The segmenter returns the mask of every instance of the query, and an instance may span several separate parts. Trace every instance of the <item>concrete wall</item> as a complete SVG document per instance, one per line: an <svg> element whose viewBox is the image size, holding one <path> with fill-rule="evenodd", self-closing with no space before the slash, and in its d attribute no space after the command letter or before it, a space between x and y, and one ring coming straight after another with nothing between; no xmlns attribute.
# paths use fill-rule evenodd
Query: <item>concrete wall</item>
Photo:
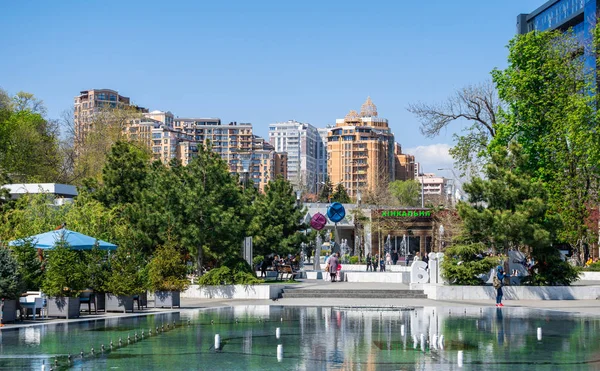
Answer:
<svg viewBox="0 0 600 371"><path fill-rule="evenodd" d="M503 289L503 299L508 300L595 300L600 298L600 286L505 286ZM425 284L421 285L415 285L411 284L411 289L423 289L429 299L438 300L493 300L496 296L496 290L491 286L452 286Z"/></svg>
<svg viewBox="0 0 600 371"><path fill-rule="evenodd" d="M345 271L344 281L351 282L370 282L393 283L410 283L410 272L374 272L359 272Z"/></svg>
<svg viewBox="0 0 600 371"><path fill-rule="evenodd" d="M206 286L192 285L185 291L181 293L181 298L224 299L270 299L277 298L286 286L287 285L233 285L211 286Z"/></svg>
<svg viewBox="0 0 600 371"><path fill-rule="evenodd" d="M582 272L582 274L580 276L580 280L583 281L600 281L600 272Z"/></svg>

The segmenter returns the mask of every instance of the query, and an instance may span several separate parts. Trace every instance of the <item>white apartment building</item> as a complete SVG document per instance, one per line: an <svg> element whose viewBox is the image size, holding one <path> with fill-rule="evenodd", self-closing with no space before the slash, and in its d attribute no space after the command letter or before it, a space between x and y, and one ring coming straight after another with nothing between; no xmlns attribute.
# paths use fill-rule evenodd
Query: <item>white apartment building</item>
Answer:
<svg viewBox="0 0 600 371"><path fill-rule="evenodd" d="M323 141L319 135L319 131L313 126L307 123L301 123L294 120L272 124L269 127L269 141L277 152L286 152L288 161L287 178L296 189L311 193L316 193L319 180L319 168L318 163L319 153L319 147L323 145ZM326 156L326 150L322 149L321 156Z"/></svg>

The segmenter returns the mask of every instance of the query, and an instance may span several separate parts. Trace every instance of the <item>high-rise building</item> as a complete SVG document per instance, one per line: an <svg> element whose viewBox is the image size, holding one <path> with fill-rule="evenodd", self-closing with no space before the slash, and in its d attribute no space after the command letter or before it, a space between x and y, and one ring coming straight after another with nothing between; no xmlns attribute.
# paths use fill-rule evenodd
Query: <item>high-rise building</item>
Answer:
<svg viewBox="0 0 600 371"><path fill-rule="evenodd" d="M545 3L529 14L521 14L517 16L517 34L523 34L533 31L560 30L564 31L570 29L572 29L576 38L584 45L592 46L594 31L600 9L600 0L550 0ZM593 70L597 69L595 49L591 47L583 47L585 67Z"/></svg>
<svg viewBox="0 0 600 371"><path fill-rule="evenodd" d="M319 132L315 127L310 124L290 120L290 121L271 124L269 128L269 141L277 152L286 152L288 160L287 178L296 189L311 193L316 193L319 180L318 155L319 147L322 142L319 136Z"/></svg>
<svg viewBox="0 0 600 371"><path fill-rule="evenodd" d="M394 149L395 163L395 174L394 179L403 181L415 179L415 157L412 155L402 153L402 149L400 144L395 143Z"/></svg>
<svg viewBox="0 0 600 371"><path fill-rule="evenodd" d="M112 109L130 107L135 110L142 113L149 111L145 108L132 105L130 98L120 95L117 91L109 89L93 89L91 90L81 91L79 95L74 98L74 112L75 146L81 145L85 139L86 133L93 129L94 120L94 116L104 109Z"/></svg>
<svg viewBox="0 0 600 371"><path fill-rule="evenodd" d="M394 136L389 127L387 119L379 118L377 109L369 97L362 106L359 114L353 110L348 113L345 118L336 120L336 126L329 131L328 140L328 176L333 185L341 183L352 197L356 197L359 191L374 190L390 181L394 180L395 175Z"/></svg>
<svg viewBox="0 0 600 371"><path fill-rule="evenodd" d="M327 128L319 128L317 129L319 136L319 141L317 144L317 193L319 192L321 187L325 182L328 178L327 167L328 158L327 147L327 139L329 132L333 127L333 125L327 125Z"/></svg>

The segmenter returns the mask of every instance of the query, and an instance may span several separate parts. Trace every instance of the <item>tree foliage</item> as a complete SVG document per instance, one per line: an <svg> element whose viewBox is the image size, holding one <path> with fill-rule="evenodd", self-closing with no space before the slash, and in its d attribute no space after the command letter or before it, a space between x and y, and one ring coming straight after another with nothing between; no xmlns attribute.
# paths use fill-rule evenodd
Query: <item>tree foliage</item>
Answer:
<svg viewBox="0 0 600 371"><path fill-rule="evenodd" d="M42 291L50 297L77 297L81 291L86 288L87 283L87 279L84 262L83 252L72 250L68 244L63 241L58 241L53 250L47 252L46 267L45 272L41 287Z"/></svg>
<svg viewBox="0 0 600 371"><path fill-rule="evenodd" d="M186 277L186 266L181 252L171 244L167 244L158 248L149 263L148 268L149 288L154 291L183 291L189 286L189 282Z"/></svg>
<svg viewBox="0 0 600 371"><path fill-rule="evenodd" d="M420 200L421 186L419 182L414 180L410 180L404 181L397 180L389 183L388 187L391 194L397 199L400 206L412 207L416 207L420 205Z"/></svg>
<svg viewBox="0 0 600 371"><path fill-rule="evenodd" d="M498 263L498 259L496 258L482 255L487 247L482 243L469 243L465 244L457 243L446 249L444 259L442 260L441 267L443 275L451 284L462 285L480 285L484 283L483 279Z"/></svg>
<svg viewBox="0 0 600 371"><path fill-rule="evenodd" d="M294 190L291 184L280 176L266 186L264 195L259 195L252 205L254 218L253 216L249 229L249 235L253 236L253 247L255 253L265 256L275 252L282 254L295 253L302 241L303 235L296 233L304 228L300 221L304 215L303 207L297 204Z"/></svg>
<svg viewBox="0 0 600 371"><path fill-rule="evenodd" d="M493 78L498 88L500 98L508 104L497 129L497 136L490 145L490 151L503 148L513 141L520 144L527 159L521 166L522 171L526 172L546 190L548 195L548 204L551 210L562 217L561 227L558 231L558 237L581 250L591 238L591 233L585 224L591 202L597 203L600 150L600 134L597 129L597 92L591 76L595 76L595 71L586 71L585 58L581 56L583 49L573 32L563 33L557 32L533 32L516 37L509 44L509 64L506 69L493 71Z"/></svg>
<svg viewBox="0 0 600 371"><path fill-rule="evenodd" d="M12 252L8 249L0 247L0 299L17 299L22 291L22 284L18 269L18 264L12 255Z"/></svg>
<svg viewBox="0 0 600 371"><path fill-rule="evenodd" d="M336 187L334 192L331 198L331 202L347 203L351 203L352 201L343 184L339 183Z"/></svg>
<svg viewBox="0 0 600 371"><path fill-rule="evenodd" d="M333 186L329 178L327 178L321 188L319 193L318 200L319 202L323 202L325 203L329 202L331 197L333 193Z"/></svg>
<svg viewBox="0 0 600 371"><path fill-rule="evenodd" d="M533 179L523 168L523 164L528 163L528 157L518 144L513 143L508 150L499 149L492 154L492 162L485 169L485 179L475 177L472 182L464 185L464 189L469 197L469 203L459 203L458 212L463 222L463 232L459 238L468 243L478 243L491 249L507 254L509 250L529 250L531 255L538 264L528 282L530 283L541 282L548 284L568 284L577 278L576 270L561 259L559 251L551 245L557 241L555 231L560 227L560 218L550 210L548 203L548 195L541 181Z"/></svg>

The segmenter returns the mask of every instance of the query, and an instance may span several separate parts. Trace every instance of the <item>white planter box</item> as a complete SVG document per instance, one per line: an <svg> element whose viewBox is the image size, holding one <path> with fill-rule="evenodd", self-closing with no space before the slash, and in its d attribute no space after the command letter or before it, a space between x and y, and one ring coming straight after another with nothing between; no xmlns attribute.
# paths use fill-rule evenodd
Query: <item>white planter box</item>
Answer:
<svg viewBox="0 0 600 371"><path fill-rule="evenodd" d="M181 297L186 298L227 299L269 299L278 298L280 294L287 285L276 285L230 285L208 286L191 285L187 290L181 293Z"/></svg>
<svg viewBox="0 0 600 371"><path fill-rule="evenodd" d="M600 286L503 286L503 300L595 300L600 298ZM491 286L459 286L441 285L423 284L422 288L429 299L438 300L492 300L496 298L496 290ZM418 288L411 283L411 289L416 289Z"/></svg>
<svg viewBox="0 0 600 371"><path fill-rule="evenodd" d="M579 278L582 281L600 281L600 272L582 272Z"/></svg>

